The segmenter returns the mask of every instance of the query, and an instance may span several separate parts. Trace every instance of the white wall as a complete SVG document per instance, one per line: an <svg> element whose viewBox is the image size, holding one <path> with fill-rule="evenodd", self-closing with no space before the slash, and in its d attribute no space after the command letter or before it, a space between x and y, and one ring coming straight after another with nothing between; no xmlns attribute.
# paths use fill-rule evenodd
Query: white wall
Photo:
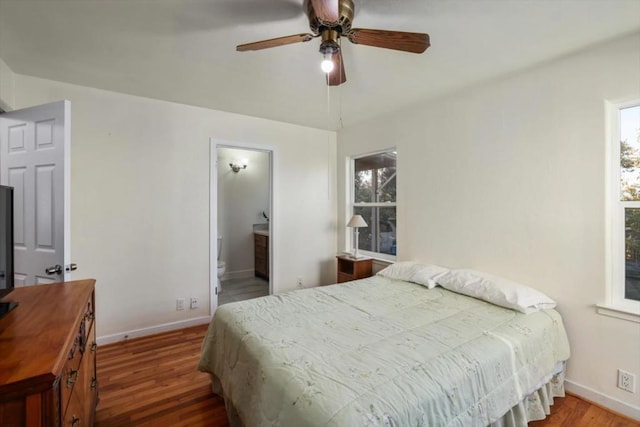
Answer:
<svg viewBox="0 0 640 427"><path fill-rule="evenodd" d="M6 111L10 111L13 109L15 92L14 75L15 75L5 62L0 57L0 108Z"/></svg>
<svg viewBox="0 0 640 427"><path fill-rule="evenodd" d="M595 314L594 304L605 301L605 101L640 96L640 35L636 34L562 59L376 120L340 131L338 147L339 231L344 229L346 187L344 163L349 156L396 145L398 154L398 255L400 260L420 260L452 267L471 267L513 279L537 288L557 300L573 347L567 376L575 390L596 392L599 398L612 398L640 414L639 389L634 395L616 388L616 369L623 368L640 377L640 324ZM344 234L340 233L339 249L345 248Z"/></svg>
<svg viewBox="0 0 640 427"><path fill-rule="evenodd" d="M278 233L274 236L275 272L279 282L273 284L275 293L296 288L296 276L304 276L308 285L330 283L334 277L336 244L335 233L335 133L271 121L44 80L16 74L16 109L61 99L71 100L71 256L79 268L73 278L92 277L97 279L97 336L117 339L123 333L156 326L207 316L209 293L209 210L210 138L276 147L277 155L276 186L274 190L274 225ZM200 297L200 309L175 311L175 298ZM306 237L299 249L301 234Z"/></svg>
<svg viewBox="0 0 640 427"><path fill-rule="evenodd" d="M229 148L218 148L218 235L223 237L222 244L222 260L226 261L226 269L225 278L250 277L254 276L254 247L253 224L267 224L266 219L260 214L264 211L269 213L269 152ZM245 158L248 162L248 167L236 173L231 170L228 163L236 163Z"/></svg>

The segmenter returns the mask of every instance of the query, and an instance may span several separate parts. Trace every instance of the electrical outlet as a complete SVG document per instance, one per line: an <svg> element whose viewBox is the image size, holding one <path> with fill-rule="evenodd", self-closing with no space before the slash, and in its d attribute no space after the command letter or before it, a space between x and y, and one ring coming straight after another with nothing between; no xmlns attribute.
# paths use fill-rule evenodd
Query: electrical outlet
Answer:
<svg viewBox="0 0 640 427"><path fill-rule="evenodd" d="M191 297L190 302L190 308L193 309L197 309L199 306L199 301L197 297Z"/></svg>
<svg viewBox="0 0 640 427"><path fill-rule="evenodd" d="M298 288L303 288L303 280L302 276L298 276L297 280L297 284Z"/></svg>
<svg viewBox="0 0 640 427"><path fill-rule="evenodd" d="M185 300L184 298L179 298L177 299L176 300L176 309L177 311L184 310Z"/></svg>
<svg viewBox="0 0 640 427"><path fill-rule="evenodd" d="M635 393L635 375L624 370L618 369L618 382L617 386L619 388L632 393Z"/></svg>

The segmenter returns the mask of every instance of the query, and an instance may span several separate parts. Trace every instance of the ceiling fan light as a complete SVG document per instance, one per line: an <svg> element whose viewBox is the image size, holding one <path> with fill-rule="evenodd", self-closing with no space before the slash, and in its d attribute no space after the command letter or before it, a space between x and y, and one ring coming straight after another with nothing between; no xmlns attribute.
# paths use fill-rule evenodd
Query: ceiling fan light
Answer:
<svg viewBox="0 0 640 427"><path fill-rule="evenodd" d="M329 53L324 56L323 62L322 60L321 64L321 68L323 72L327 73L327 74L332 72L334 68L334 64L332 60L332 55L333 54Z"/></svg>

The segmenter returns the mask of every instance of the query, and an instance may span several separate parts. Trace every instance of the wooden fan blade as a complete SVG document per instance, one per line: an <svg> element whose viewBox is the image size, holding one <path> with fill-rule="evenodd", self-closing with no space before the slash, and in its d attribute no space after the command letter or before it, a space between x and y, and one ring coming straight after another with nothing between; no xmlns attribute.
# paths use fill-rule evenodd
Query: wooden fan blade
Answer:
<svg viewBox="0 0 640 427"><path fill-rule="evenodd" d="M316 15L319 19L325 23L336 23L339 19L339 0L311 0L312 5Z"/></svg>
<svg viewBox="0 0 640 427"><path fill-rule="evenodd" d="M332 61L334 64L334 68L332 72L328 74L327 78L327 82L329 86L337 86L346 82L346 76L345 71L344 64L341 51L340 51L332 56Z"/></svg>
<svg viewBox="0 0 640 427"><path fill-rule="evenodd" d="M298 34L250 43L239 45L236 48L237 51L249 51L258 50L276 47L300 42L308 42L316 36L306 33L301 33L303 34Z"/></svg>
<svg viewBox="0 0 640 427"><path fill-rule="evenodd" d="M382 30L362 29L352 29L348 35L348 39L353 43L414 53L423 53L430 45L429 34Z"/></svg>

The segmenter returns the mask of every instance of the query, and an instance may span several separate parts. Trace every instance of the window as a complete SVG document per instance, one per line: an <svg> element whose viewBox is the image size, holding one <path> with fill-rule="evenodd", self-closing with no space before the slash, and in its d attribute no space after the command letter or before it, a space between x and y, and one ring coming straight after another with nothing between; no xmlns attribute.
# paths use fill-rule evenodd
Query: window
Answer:
<svg viewBox="0 0 640 427"><path fill-rule="evenodd" d="M352 214L360 214L367 223L369 227L359 229L359 250L364 254L394 261L397 249L396 230L397 225L396 216L396 153L394 149L353 159L352 170Z"/></svg>
<svg viewBox="0 0 640 427"><path fill-rule="evenodd" d="M612 136L611 141L611 185L609 190L611 203L611 269L612 273L608 301L611 306L640 315L640 101L611 107Z"/></svg>

